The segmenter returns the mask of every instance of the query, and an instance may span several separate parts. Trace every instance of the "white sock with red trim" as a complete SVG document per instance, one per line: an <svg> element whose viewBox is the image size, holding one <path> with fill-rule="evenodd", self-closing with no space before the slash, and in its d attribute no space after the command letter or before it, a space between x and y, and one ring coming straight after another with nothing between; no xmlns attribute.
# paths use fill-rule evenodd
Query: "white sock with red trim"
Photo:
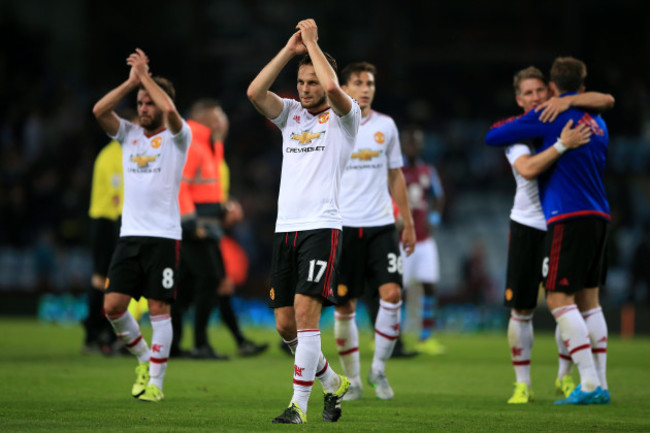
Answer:
<svg viewBox="0 0 650 433"><path fill-rule="evenodd" d="M337 373L332 369L327 360L322 352L321 352L318 363L316 373L316 377L320 382L325 392L329 393L333 393L340 387L341 382Z"/></svg>
<svg viewBox="0 0 650 433"><path fill-rule="evenodd" d="M560 329L560 333L564 344L567 348L573 361L577 366L580 373L582 391L591 392L595 390L600 384L594 363L587 327L575 304L571 304L563 307L557 308L551 311Z"/></svg>
<svg viewBox="0 0 650 433"><path fill-rule="evenodd" d="M149 348L141 333L138 323L128 310L121 315L110 317L111 316L106 316L113 328L118 338L122 340L129 352L136 356L140 362L149 362L150 353Z"/></svg>
<svg viewBox="0 0 650 433"><path fill-rule="evenodd" d="M581 313L587 326L592 346L592 351L598 376L603 390L608 389L606 374L607 355L608 335L608 328L601 306L591 310L585 311Z"/></svg>
<svg viewBox="0 0 650 433"><path fill-rule="evenodd" d="M306 415L308 403L312 388L321 351L321 344L320 331L316 329L314 330L298 330L298 342L295 353L295 357L293 381L293 388L294 392L290 404L295 402Z"/></svg>
<svg viewBox="0 0 650 433"><path fill-rule="evenodd" d="M377 372L384 372L385 368L386 362L391 356L399 334L400 318L400 313L402 301L395 304L380 300L380 306L375 323L375 349L371 369Z"/></svg>
<svg viewBox="0 0 650 433"><path fill-rule="evenodd" d="M334 333L340 360L344 373L354 385L361 386L360 369L359 342L359 337L358 330L355 318L356 314L340 314L335 311Z"/></svg>
<svg viewBox="0 0 650 433"><path fill-rule="evenodd" d="M529 386L531 385L530 372L530 366L531 354L533 346L533 326L532 322L533 314L525 315L518 314L512 310L508 325L507 334L510 348L512 363L514 367L517 383L524 383Z"/></svg>
<svg viewBox="0 0 650 433"><path fill-rule="evenodd" d="M163 387L163 382L167 366L173 335L173 331L171 317L168 313L163 315L151 316L150 318L153 330L152 338L150 364L149 370L150 376L149 384L156 385L161 391Z"/></svg>
<svg viewBox="0 0 650 433"><path fill-rule="evenodd" d="M559 325L556 324L555 332L555 336L558 353L558 371L557 375L558 379L562 380L564 376L568 375L572 375L573 361L570 356L568 350L564 344L560 332Z"/></svg>
<svg viewBox="0 0 650 433"><path fill-rule="evenodd" d="M291 340L284 340L283 338L283 342L287 345L291 352L291 353L295 355L296 347L298 343L298 337L295 338Z"/></svg>

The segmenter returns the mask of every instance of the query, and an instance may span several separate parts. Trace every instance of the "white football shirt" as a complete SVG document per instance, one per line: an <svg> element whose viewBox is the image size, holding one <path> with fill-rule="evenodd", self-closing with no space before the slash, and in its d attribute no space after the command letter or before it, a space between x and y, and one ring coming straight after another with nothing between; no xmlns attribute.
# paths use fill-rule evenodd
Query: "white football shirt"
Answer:
<svg viewBox="0 0 650 433"><path fill-rule="evenodd" d="M299 102L291 99L283 99L283 109L280 115L274 119L270 119L282 132L283 143L282 147L283 157L276 226L276 232L300 231L325 228L342 229L342 221L339 208L339 193L341 176L352 151L359 127L361 112L357 102L350 98L352 105L350 112L340 118L330 107L318 113L312 113L302 107Z"/></svg>
<svg viewBox="0 0 650 433"><path fill-rule="evenodd" d="M122 146L122 155L124 183L124 202L120 236L148 236L181 240L180 214L178 200L179 188L188 148L191 142L191 131L185 120L180 132L174 135L167 129L150 136L146 136L144 128L120 118L120 126L115 138Z"/></svg>
<svg viewBox="0 0 650 433"><path fill-rule="evenodd" d="M541 206L539 195L537 180L528 180L522 176L515 170L514 165L515 161L523 155L532 155L534 152L529 145L521 144L514 144L506 148L506 156L511 166L516 182L516 191L513 205L510 216L512 220L524 225L540 230L547 231L546 222Z"/></svg>
<svg viewBox="0 0 650 433"><path fill-rule="evenodd" d="M354 149L346 166L341 183L340 203L344 226L353 227L375 227L391 224L395 222L391 197L388 186L388 170L403 167L403 161L397 128L392 118L388 116L372 110L367 118L362 119Z"/></svg>

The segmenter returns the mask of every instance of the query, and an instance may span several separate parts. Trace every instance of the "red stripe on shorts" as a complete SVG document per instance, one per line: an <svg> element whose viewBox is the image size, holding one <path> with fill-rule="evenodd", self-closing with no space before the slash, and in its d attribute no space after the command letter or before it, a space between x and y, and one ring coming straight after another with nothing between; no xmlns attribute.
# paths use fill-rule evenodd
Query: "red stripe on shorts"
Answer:
<svg viewBox="0 0 650 433"><path fill-rule="evenodd" d="M338 239L339 231L335 229L331 229L331 245L330 254L328 262L326 274L322 295L324 298L328 298L331 279L334 262L336 257L336 253L338 244Z"/></svg>
<svg viewBox="0 0 650 433"><path fill-rule="evenodd" d="M562 242L564 226L563 224L555 224L553 231L553 235L549 266L546 283L546 290L555 290L556 286L556 281Z"/></svg>

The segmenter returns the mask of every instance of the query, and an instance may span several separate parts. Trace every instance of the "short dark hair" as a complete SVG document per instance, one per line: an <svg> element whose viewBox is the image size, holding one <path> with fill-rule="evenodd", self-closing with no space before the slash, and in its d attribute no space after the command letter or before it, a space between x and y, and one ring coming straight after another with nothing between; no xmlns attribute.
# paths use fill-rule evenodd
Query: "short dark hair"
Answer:
<svg viewBox="0 0 650 433"><path fill-rule="evenodd" d="M513 78L513 84L514 90L516 95L519 95L521 90L520 87L522 81L526 79L538 79L546 84L546 80L544 74L541 70L534 66L530 66L516 72Z"/></svg>
<svg viewBox="0 0 650 433"><path fill-rule="evenodd" d="M323 53L323 54L332 68L335 72L338 72L338 65L336 61L333 56L326 52ZM309 55L310 54L306 54L299 60L298 64L298 68L299 70L301 66L306 65L313 65L313 63Z"/></svg>
<svg viewBox="0 0 650 433"><path fill-rule="evenodd" d="M372 64L368 62L355 62L357 63L352 63L343 68L340 75L341 84L347 84L353 74L359 74L362 72L369 72L376 76L376 67Z"/></svg>
<svg viewBox="0 0 650 433"><path fill-rule="evenodd" d="M202 98L198 100L193 103L190 109L190 117L194 118L200 113L204 111L216 108L223 107L220 101L214 98Z"/></svg>
<svg viewBox="0 0 650 433"><path fill-rule="evenodd" d="M176 93L173 83L169 79L159 76L155 76L151 78L156 82L156 84L162 88L165 92L174 102ZM139 87L140 90L146 90L142 83Z"/></svg>
<svg viewBox="0 0 650 433"><path fill-rule="evenodd" d="M587 75L587 69L585 63L573 57L559 57L554 60L550 73L550 80L555 84L559 91L564 92L574 92L579 90L584 84L585 79Z"/></svg>

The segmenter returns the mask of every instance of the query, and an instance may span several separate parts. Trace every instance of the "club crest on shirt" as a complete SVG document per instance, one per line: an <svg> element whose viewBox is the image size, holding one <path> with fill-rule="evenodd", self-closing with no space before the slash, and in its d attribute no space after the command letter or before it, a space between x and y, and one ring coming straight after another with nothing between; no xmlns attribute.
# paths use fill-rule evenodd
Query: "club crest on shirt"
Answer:
<svg viewBox="0 0 650 433"><path fill-rule="evenodd" d="M375 141L379 144L383 144L385 141L385 135L381 132L379 131L375 133L373 137Z"/></svg>
<svg viewBox="0 0 650 433"><path fill-rule="evenodd" d="M135 163L141 168L147 167L150 162L154 162L156 161L158 156L156 155L133 155L130 157L130 161Z"/></svg>
<svg viewBox="0 0 650 433"><path fill-rule="evenodd" d="M603 137L604 133L603 129L599 127L598 123L587 113L585 113L582 118L578 121L578 125L587 125L593 134L594 134L598 135Z"/></svg>
<svg viewBox="0 0 650 433"><path fill-rule="evenodd" d="M320 138L324 133L325 132L321 132L313 133L309 131L304 131L300 134L298 134L292 133L290 139L298 141L299 144L308 144L312 142L312 140L314 140Z"/></svg>
<svg viewBox="0 0 650 433"><path fill-rule="evenodd" d="M329 112L327 112L320 114L318 117L318 121L321 125L322 124L326 123L329 119L330 115Z"/></svg>
<svg viewBox="0 0 650 433"><path fill-rule="evenodd" d="M158 136L158 137L153 138L150 143L151 147L155 149L159 148L161 146L162 142L162 137Z"/></svg>
<svg viewBox="0 0 650 433"><path fill-rule="evenodd" d="M357 152L351 155L351 159L358 159L362 161L368 161L375 157L379 156L381 152L379 151L373 151L369 149L361 149Z"/></svg>

